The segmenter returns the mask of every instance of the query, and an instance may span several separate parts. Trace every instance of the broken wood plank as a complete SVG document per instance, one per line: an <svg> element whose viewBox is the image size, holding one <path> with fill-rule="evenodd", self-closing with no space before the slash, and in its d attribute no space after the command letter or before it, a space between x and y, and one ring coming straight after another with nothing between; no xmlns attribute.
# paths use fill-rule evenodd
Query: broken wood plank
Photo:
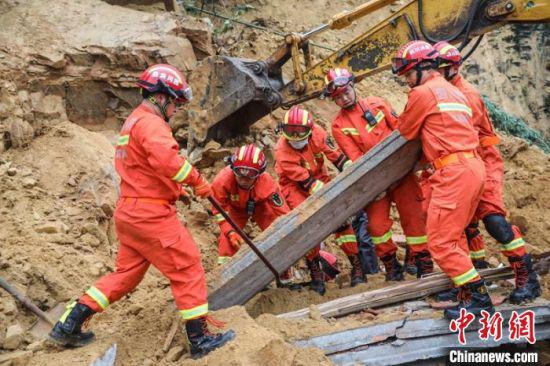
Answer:
<svg viewBox="0 0 550 366"><path fill-rule="evenodd" d="M352 351L329 356L329 358L335 365L353 365L357 364L364 365L391 365L409 363L419 360L433 359L447 356L452 348L457 349L459 346L456 334L449 334L441 336L434 336L377 345L371 345L367 349L354 352ZM465 333L468 347L484 349L497 347L501 345L512 343L518 344L523 342L511 341L504 335L500 341L496 341L492 338L485 340L480 340L477 331ZM550 323L544 323L536 328L536 336L537 340L545 340L550 339Z"/></svg>
<svg viewBox="0 0 550 366"><path fill-rule="evenodd" d="M316 305L320 312L322 317L337 317L360 311L366 308L378 307L423 297L442 291L451 287L452 283L446 275L442 273L429 277L401 283L376 290L352 295L324 303ZM486 279L492 281L509 278L513 277L513 272L510 267L504 267L500 268L479 270L480 275ZM277 317L289 319L300 319L309 317L310 310L307 308L278 315Z"/></svg>
<svg viewBox="0 0 550 366"><path fill-rule="evenodd" d="M163 346L162 350L165 354L170 349L171 345L180 325L180 322L179 318L173 320L171 327L168 333Z"/></svg>
<svg viewBox="0 0 550 366"><path fill-rule="evenodd" d="M295 345L303 348L314 347L321 349L335 364L361 362L368 359L370 364L392 364L416 361L421 359L445 356L441 348L458 346L457 335L449 330L449 320L438 318L440 319L428 319L402 320L327 334L294 342ZM503 316L503 324L507 324L513 310L520 311L531 310L535 313L536 335L538 341L550 336L550 311L550 302L540 298L534 303L524 306L505 305L496 308ZM468 346L474 346L476 341L480 341L477 336L478 322L474 322L467 328L467 338ZM503 342L492 344L483 340L482 347L496 346ZM507 329L503 329L503 338L507 338ZM407 361L398 361L402 358ZM424 352L416 352L420 349ZM365 350L370 350L367 354Z"/></svg>
<svg viewBox="0 0 550 366"><path fill-rule="evenodd" d="M418 141L406 141L399 133L395 131L318 192L310 197L295 210L274 222L271 227L255 239L258 247L279 273L283 272L334 231L348 218L363 208L382 192L409 172L416 162L420 148ZM210 273L208 277L210 308L214 310L244 303L261 290L273 280L273 276L252 251L243 251L224 266Z"/></svg>
<svg viewBox="0 0 550 366"><path fill-rule="evenodd" d="M305 340L300 340L293 343L297 346L304 348L315 347L323 350L327 355L380 342L391 337L395 337L398 328L404 325L405 319L400 320L373 326L354 329L346 331L324 335Z"/></svg>

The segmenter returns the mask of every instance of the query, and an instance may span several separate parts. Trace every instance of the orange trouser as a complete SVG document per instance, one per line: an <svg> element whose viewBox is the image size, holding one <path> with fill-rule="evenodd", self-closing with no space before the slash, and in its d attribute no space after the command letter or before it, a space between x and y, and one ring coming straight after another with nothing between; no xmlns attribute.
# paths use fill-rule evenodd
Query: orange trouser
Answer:
<svg viewBox="0 0 550 366"><path fill-rule="evenodd" d="M416 177L411 173L404 177L395 188L393 188L381 199L371 202L365 209L369 219L368 224L368 230L376 249L376 253L379 258L394 254L398 248L393 242L391 229L393 222L390 216L391 203L395 202L400 217L401 225L405 234L407 242L410 248L411 255L427 249L426 222L426 211L422 209L423 193Z"/></svg>
<svg viewBox="0 0 550 366"><path fill-rule="evenodd" d="M358 250L357 239L350 223L339 228L335 233L337 243L344 253L348 256L358 254ZM285 196L285 199L291 209L295 208L308 198L308 193L304 191L297 186L291 186L289 185L281 187L282 194ZM306 259L311 260L319 254L320 249L320 245L317 245L306 254Z"/></svg>
<svg viewBox="0 0 550 366"><path fill-rule="evenodd" d="M262 231L266 230L280 215L273 211L272 206L264 202L256 203L256 205L252 219L259 227ZM220 233L218 240L218 264L222 264L228 261L230 257L234 256L239 249L232 246L225 233ZM249 217L246 212L238 211L230 207L228 213L233 220L241 229L245 227Z"/></svg>
<svg viewBox="0 0 550 366"><path fill-rule="evenodd" d="M167 204L136 202L131 202L120 200L115 213L115 220L117 235L120 243L116 263L116 271L103 277L80 298L80 302L90 307L95 311L102 311L109 305L134 289L142 280L151 263L158 269L170 280L171 288L177 307L183 319L190 319L205 315L208 311L207 295L204 270L200 258L200 253L188 231L177 218L175 206Z"/></svg>
<svg viewBox="0 0 550 366"><path fill-rule="evenodd" d="M479 275L475 269L470 258L465 229L473 216L480 198L485 180L485 171L482 160L476 157L467 159L460 156L460 161L437 170L430 176L429 181L431 189L431 196L428 208L427 219L428 248L433 258L439 266L453 281L455 285L460 286L479 279Z"/></svg>
<svg viewBox="0 0 550 366"><path fill-rule="evenodd" d="M496 146L488 146L481 149L481 153L484 163L487 176L484 189L479 204L472 220L466 231L469 245L471 258L475 260L480 260L485 258L485 244L483 239L478 230L479 220L485 219L490 215L496 215L501 216L499 225L494 230L486 224L486 228L491 235L501 244L501 250L504 255L508 257L513 256L521 256L525 255L525 245L520 230L516 227L505 222L506 211L503 199L503 162Z"/></svg>

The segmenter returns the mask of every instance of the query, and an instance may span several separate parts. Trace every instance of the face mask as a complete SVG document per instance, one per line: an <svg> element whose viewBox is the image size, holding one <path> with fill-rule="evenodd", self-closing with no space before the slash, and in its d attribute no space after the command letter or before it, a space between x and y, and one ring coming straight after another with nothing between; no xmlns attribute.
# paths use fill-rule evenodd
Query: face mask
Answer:
<svg viewBox="0 0 550 366"><path fill-rule="evenodd" d="M303 149L308 143L308 139L303 139L305 140L295 141L288 141L289 143L294 149L299 150Z"/></svg>

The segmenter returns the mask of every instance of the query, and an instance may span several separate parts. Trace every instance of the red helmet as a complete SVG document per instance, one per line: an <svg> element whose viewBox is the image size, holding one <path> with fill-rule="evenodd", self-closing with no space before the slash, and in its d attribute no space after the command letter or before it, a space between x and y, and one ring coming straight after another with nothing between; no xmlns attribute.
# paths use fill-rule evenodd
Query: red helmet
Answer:
<svg viewBox="0 0 550 366"><path fill-rule="evenodd" d="M182 103L190 101L192 98L192 92L183 75L177 68L167 64L156 64L146 69L141 75L137 83L138 86L150 93L162 93L172 98L177 102Z"/></svg>
<svg viewBox="0 0 550 366"><path fill-rule="evenodd" d="M418 69L417 66L426 61L432 63L428 68L432 68L436 65L439 54L432 45L424 41L415 40L407 43L398 50L395 57L392 60L392 72L400 76L405 74L410 70L414 68Z"/></svg>
<svg viewBox="0 0 550 366"><path fill-rule="evenodd" d="M285 113L283 122L279 126L282 131L283 136L288 140L297 141L303 140L307 138L312 132L313 125L314 123L311 114L306 110L297 106L294 106L289 110Z"/></svg>
<svg viewBox="0 0 550 366"><path fill-rule="evenodd" d="M266 158L262 150L253 144L242 146L235 151L231 158L231 165L233 172L237 175L255 179L256 178L265 171L267 164Z"/></svg>
<svg viewBox="0 0 550 366"><path fill-rule="evenodd" d="M453 66L457 66L457 67L461 65L463 61L460 51L455 46L448 43L449 42L441 41L434 45L434 47L439 53L439 67Z"/></svg>
<svg viewBox="0 0 550 366"><path fill-rule="evenodd" d="M325 77L325 85L324 96L336 96L344 91L346 86L350 84L354 81L355 77L350 71L345 68L336 68L332 69L329 69Z"/></svg>

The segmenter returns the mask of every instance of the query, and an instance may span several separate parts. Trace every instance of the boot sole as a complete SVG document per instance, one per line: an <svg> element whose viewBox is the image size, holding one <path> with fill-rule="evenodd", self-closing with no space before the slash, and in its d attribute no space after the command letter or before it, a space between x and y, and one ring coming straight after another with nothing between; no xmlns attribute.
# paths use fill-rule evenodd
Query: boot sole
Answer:
<svg viewBox="0 0 550 366"><path fill-rule="evenodd" d="M95 341L95 336L93 336L87 340L85 341L79 341L77 342L68 340L65 338L58 336L51 332L49 334L49 339L56 343L57 344L65 347L76 348L82 347L87 345Z"/></svg>
<svg viewBox="0 0 550 366"><path fill-rule="evenodd" d="M191 356L192 359L199 359L205 356L211 352L223 346L227 343L235 338L235 332L231 330L226 334L229 336L220 343L214 347L207 351L202 352L193 354Z"/></svg>

